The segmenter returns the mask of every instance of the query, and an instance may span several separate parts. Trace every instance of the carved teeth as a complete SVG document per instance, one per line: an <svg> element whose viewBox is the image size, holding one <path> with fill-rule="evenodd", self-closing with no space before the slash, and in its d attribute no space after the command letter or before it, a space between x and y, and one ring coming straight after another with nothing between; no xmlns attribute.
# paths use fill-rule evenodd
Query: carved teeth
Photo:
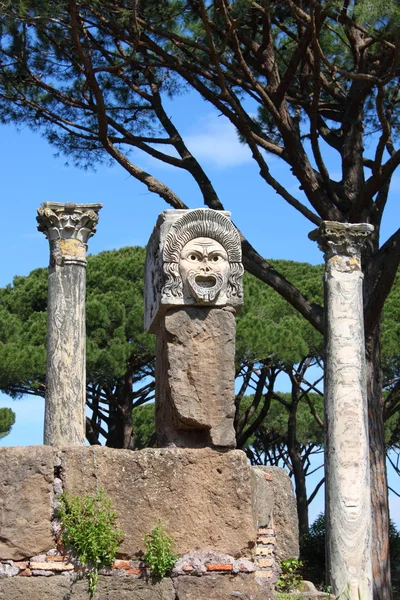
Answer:
<svg viewBox="0 0 400 600"><path fill-rule="evenodd" d="M208 303L214 301L216 297L219 293L223 285L223 278L221 274L217 274L201 275L194 271L188 272L188 283L192 294L198 301Z"/></svg>

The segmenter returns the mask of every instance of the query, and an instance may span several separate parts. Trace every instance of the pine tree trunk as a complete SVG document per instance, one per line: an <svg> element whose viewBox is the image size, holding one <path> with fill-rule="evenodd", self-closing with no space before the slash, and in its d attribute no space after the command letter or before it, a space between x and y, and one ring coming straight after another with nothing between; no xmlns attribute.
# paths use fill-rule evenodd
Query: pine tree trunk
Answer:
<svg viewBox="0 0 400 600"><path fill-rule="evenodd" d="M373 559L373 574L374 600L391 600L392 596L389 553L389 514L385 448L384 437L382 382L380 359L380 329L378 325L371 334L367 334L366 341L367 387L368 396L371 480Z"/></svg>
<svg viewBox="0 0 400 600"><path fill-rule="evenodd" d="M308 505L307 501L306 478L301 458L300 452L295 448L291 449L289 447L289 454L291 459L295 484L295 490L299 527L299 535L301 536L308 533L309 527Z"/></svg>
<svg viewBox="0 0 400 600"><path fill-rule="evenodd" d="M134 443L133 432L132 407L132 376L128 372L119 382L116 388L113 401L110 405L107 447L129 449L133 450Z"/></svg>
<svg viewBox="0 0 400 600"><path fill-rule="evenodd" d="M295 484L295 490L300 536L308 533L309 525L307 496L306 483L306 479L299 446L297 439L297 414L299 399L299 387L296 380L292 377L292 401L290 406L290 410L288 418L288 427L287 442L288 452L292 463L293 473Z"/></svg>

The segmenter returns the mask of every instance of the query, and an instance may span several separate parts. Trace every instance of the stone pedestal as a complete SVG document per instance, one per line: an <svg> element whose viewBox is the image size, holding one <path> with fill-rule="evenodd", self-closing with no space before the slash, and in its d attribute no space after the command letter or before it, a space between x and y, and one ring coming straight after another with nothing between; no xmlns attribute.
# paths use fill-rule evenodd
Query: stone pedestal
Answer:
<svg viewBox="0 0 400 600"><path fill-rule="evenodd" d="M192 307L183 307L179 309L171 309L162 319L157 338L156 361L156 433L159 446L198 447L235 447L234 415L235 409L234 403L235 317L231 310L227 309Z"/></svg>
<svg viewBox="0 0 400 600"><path fill-rule="evenodd" d="M156 365L156 430L158 446L233 448L235 444L234 420L235 336L235 313L243 302L241 251L240 236L230 220L228 213L204 209L182 211L165 211L159 218L147 248L145 291L145 327L157 336Z"/></svg>
<svg viewBox="0 0 400 600"><path fill-rule="evenodd" d="M86 352L85 312L86 260L87 240L95 231L101 205L97 204L51 203L43 203L38 211L38 229L44 232L50 243L50 256L47 311L48 319L46 384L44 439L46 445L85 445Z"/></svg>
<svg viewBox="0 0 400 600"><path fill-rule="evenodd" d="M370 224L344 224L333 222L323 222L319 229L310 235L325 253L326 266L325 277L325 388L324 396L325 414L326 531L327 535L327 572L333 593L354 600L372 600L371 532L370 476L365 359L361 257L361 250L366 237L374 230Z"/></svg>

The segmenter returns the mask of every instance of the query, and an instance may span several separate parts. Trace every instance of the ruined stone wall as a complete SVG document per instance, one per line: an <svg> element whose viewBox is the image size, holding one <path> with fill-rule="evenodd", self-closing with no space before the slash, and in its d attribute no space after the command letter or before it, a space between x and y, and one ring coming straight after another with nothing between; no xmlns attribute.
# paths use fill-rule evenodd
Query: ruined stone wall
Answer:
<svg viewBox="0 0 400 600"><path fill-rule="evenodd" d="M102 572L95 598L123 600L128 597L137 600L209 600L232 597L257 599L268 597L269 586L277 576L277 561L298 555L297 521L292 487L287 475L280 469L250 467L244 453L237 450L221 453L208 449L147 449L135 452L97 447L70 448L60 449L44 446L0 449L0 600L44 600L78 600L89 597L83 569L74 563L59 543L59 524L55 516L58 495L64 490L72 495L94 493L99 486L112 501L125 536L113 568ZM180 557L171 577L154 584L142 560L144 536L156 525L159 518L174 540L174 550Z"/></svg>

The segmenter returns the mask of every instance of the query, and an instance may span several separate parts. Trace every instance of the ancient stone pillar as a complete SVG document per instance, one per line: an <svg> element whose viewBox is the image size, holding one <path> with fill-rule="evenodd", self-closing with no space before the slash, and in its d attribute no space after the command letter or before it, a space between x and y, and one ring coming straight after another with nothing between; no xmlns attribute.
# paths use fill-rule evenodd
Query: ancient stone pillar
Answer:
<svg viewBox="0 0 400 600"><path fill-rule="evenodd" d="M325 412L325 458L326 494L327 571L333 594L352 600L372 600L371 531L370 477L364 329L363 318L363 275L361 269L361 250L366 239L374 227L368 224L345 224L327 221L322 223L319 229L310 233L310 238L317 241L325 256L326 263L325 280L325 388L324 396Z"/></svg>
<svg viewBox="0 0 400 600"><path fill-rule="evenodd" d="M55 203L45 202L38 211L38 229L46 235L50 244L50 258L48 288L48 317L46 382L44 444L56 446L73 446L85 444L86 351L85 312L86 260L87 239L95 233L98 217L98 212L102 205L96 204Z"/></svg>
<svg viewBox="0 0 400 600"><path fill-rule="evenodd" d="M230 220L230 213L203 209L189 210L167 210L161 214L149 242L147 252L145 290L145 328L157 335L156 356L156 433L158 446L235 448L234 416L235 344L235 313L242 303L242 267L240 236Z"/></svg>

